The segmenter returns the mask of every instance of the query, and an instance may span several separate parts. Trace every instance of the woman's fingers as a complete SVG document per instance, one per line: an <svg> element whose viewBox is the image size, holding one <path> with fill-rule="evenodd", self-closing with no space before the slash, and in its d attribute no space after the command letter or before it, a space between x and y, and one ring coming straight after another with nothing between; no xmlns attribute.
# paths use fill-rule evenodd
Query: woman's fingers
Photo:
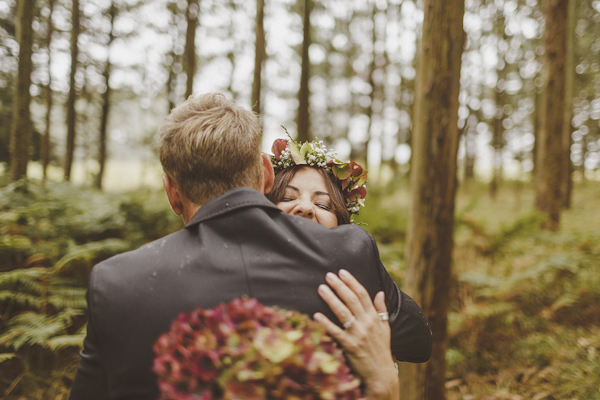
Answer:
<svg viewBox="0 0 600 400"><path fill-rule="evenodd" d="M373 312L373 303L371 299L369 294L363 285L351 274L347 270L341 269L339 272L339 276L342 281L351 289L358 298L362 305L364 310L368 313Z"/></svg>
<svg viewBox="0 0 600 400"><path fill-rule="evenodd" d="M345 339L344 334L345 334L344 330L340 328L322 313L315 313L313 316L314 319L325 328L328 333L333 337L343 346L345 345Z"/></svg>
<svg viewBox="0 0 600 400"><path fill-rule="evenodd" d="M362 317L365 313L365 309L360 298L357 295L354 290L350 287L335 274L330 272L326 274L326 281L335 291L341 300L348 308L352 314L358 318ZM371 302L370 297L368 302ZM345 322L342 319L341 322Z"/></svg>
<svg viewBox="0 0 600 400"><path fill-rule="evenodd" d="M346 323L352 320L355 316L354 314L327 285L322 284L318 288L318 292L320 296L327 304L342 324Z"/></svg>
<svg viewBox="0 0 600 400"><path fill-rule="evenodd" d="M387 307L385 301L385 295L383 291L379 291L376 295L373 302L375 308L378 313L388 312L387 311Z"/></svg>

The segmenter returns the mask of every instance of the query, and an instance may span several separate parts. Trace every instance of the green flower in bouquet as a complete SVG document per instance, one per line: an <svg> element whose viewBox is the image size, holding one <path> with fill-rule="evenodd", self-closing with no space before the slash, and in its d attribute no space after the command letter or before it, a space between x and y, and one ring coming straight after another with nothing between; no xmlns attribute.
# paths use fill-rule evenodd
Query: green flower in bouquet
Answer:
<svg viewBox="0 0 600 400"><path fill-rule="evenodd" d="M154 346L155 356L153 370L158 376L159 387L164 400L263 399L361 399L360 380L352 374L340 349L322 327L300 312L262 306L256 299L241 298L208 310L199 309L187 314L182 314L173 322L169 332L160 336Z"/></svg>

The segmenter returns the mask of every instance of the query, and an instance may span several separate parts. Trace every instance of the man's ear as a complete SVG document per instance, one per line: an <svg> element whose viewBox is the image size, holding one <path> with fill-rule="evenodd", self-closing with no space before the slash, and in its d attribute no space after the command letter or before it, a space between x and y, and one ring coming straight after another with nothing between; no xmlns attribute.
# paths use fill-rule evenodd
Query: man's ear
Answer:
<svg viewBox="0 0 600 400"><path fill-rule="evenodd" d="M170 205L173 211L177 215L182 215L183 211L183 206L179 192L175 183L169 177L165 175L163 178L163 185L165 189Z"/></svg>
<svg viewBox="0 0 600 400"><path fill-rule="evenodd" d="M269 155L263 153L262 156L263 177L262 182L262 191L264 195L269 194L272 189L274 182L274 177L275 173Z"/></svg>

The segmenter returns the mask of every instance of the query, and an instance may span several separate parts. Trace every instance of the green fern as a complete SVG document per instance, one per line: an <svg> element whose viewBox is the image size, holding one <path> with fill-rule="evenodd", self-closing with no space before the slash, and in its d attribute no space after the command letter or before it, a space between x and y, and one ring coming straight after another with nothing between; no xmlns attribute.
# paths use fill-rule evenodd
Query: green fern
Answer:
<svg viewBox="0 0 600 400"><path fill-rule="evenodd" d="M47 276L48 270L44 268L29 268L27 269L17 269L10 271L0 273L0 289L12 289L17 285L23 289L31 293L40 293L42 289L42 286L39 281L42 277Z"/></svg>
<svg viewBox="0 0 600 400"><path fill-rule="evenodd" d="M2 290L0 293L0 303L6 303L11 302L14 304L24 308L32 308L39 309L42 303L40 298L38 294L31 294L8 290Z"/></svg>
<svg viewBox="0 0 600 400"><path fill-rule="evenodd" d="M58 261L54 267L54 272L58 275L66 275L71 274L78 269L83 269L88 272L90 271L94 261L105 258L130 250L131 246L127 241L113 238L78 246L72 250Z"/></svg>
<svg viewBox="0 0 600 400"><path fill-rule="evenodd" d="M17 354L13 353L0 353L0 363L18 357Z"/></svg>
<svg viewBox="0 0 600 400"><path fill-rule="evenodd" d="M44 347L48 347L48 341L52 338L58 336L63 336L68 328L72 323L74 317L83 314L80 310L67 309L55 315L49 316L32 312L26 312L18 315L9 320L5 332L0 337L0 345L13 349L17 352L23 345L39 345Z"/></svg>

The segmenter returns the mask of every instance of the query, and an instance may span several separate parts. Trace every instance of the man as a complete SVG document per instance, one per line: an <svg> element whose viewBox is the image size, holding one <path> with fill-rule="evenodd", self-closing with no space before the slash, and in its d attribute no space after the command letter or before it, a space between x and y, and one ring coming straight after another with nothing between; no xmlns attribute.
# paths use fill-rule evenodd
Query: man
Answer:
<svg viewBox="0 0 600 400"><path fill-rule="evenodd" d="M88 293L88 324L82 359L69 399L157 399L159 395L156 379L151 371L153 358L152 345L180 312L188 312L198 307L211 308L218 304L245 295L256 298L265 305L276 305L310 314L321 312L333 320L337 320L317 293L317 287L325 281L325 273L343 268L354 275L373 297L377 291L384 290L392 334L392 351L400 361L425 362L432 352L430 332L418 306L394 284L381 264L373 239L361 228L351 225L328 229L304 219L284 214L262 195L270 191L273 181L273 170L268 156L260 153L261 131L257 116L218 94L209 94L196 98L191 98L173 110L159 130L159 155L165 174L163 182L171 207L186 223L185 228L133 251L113 257L97 265L92 271Z"/></svg>

